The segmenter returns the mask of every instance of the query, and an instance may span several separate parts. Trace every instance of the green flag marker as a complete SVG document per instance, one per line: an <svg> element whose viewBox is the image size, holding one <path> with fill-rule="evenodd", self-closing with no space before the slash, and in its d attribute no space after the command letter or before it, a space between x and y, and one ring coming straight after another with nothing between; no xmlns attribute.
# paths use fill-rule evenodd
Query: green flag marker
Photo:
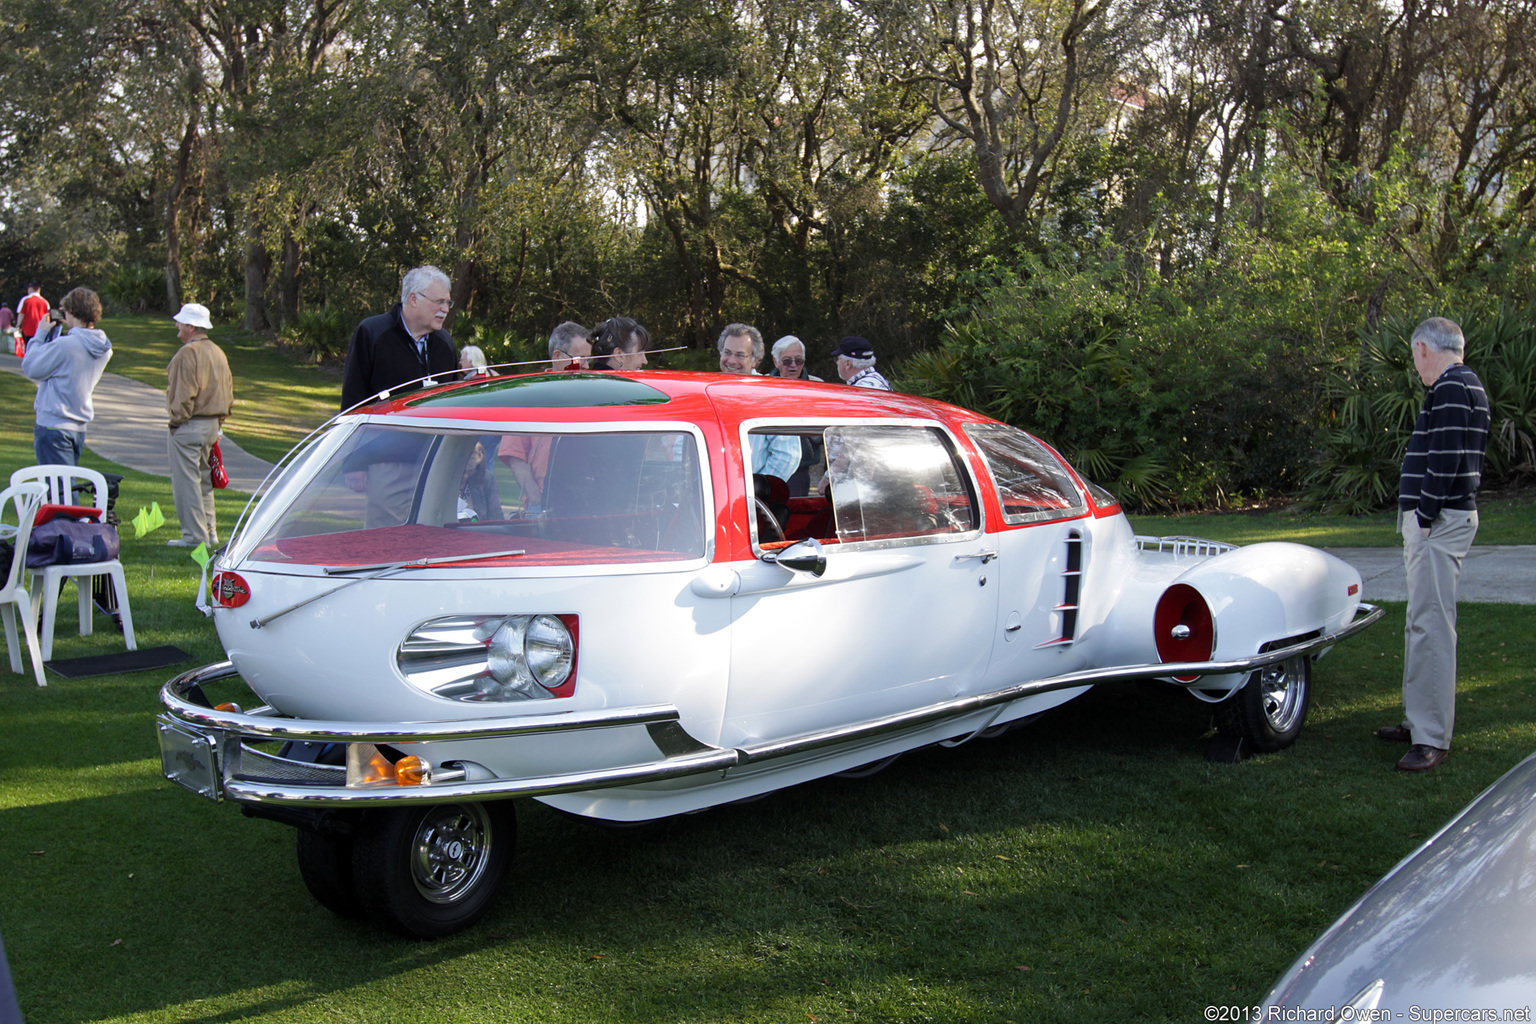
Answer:
<svg viewBox="0 0 1536 1024"><path fill-rule="evenodd" d="M190 553L190 557L201 567L205 567L210 559L210 554L205 543L201 543Z"/></svg>

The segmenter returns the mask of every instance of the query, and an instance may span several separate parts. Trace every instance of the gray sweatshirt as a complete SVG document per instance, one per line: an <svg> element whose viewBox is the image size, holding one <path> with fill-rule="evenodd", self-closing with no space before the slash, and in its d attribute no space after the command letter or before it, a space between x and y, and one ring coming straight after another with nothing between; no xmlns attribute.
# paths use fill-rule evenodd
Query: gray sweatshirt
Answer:
<svg viewBox="0 0 1536 1024"><path fill-rule="evenodd" d="M53 325L46 322L39 326L38 334L28 343L22 365L23 374L39 383L34 406L37 424L42 427L83 432L93 417L92 394L111 355L111 344L105 332L95 328L76 327L50 341L46 340Z"/></svg>

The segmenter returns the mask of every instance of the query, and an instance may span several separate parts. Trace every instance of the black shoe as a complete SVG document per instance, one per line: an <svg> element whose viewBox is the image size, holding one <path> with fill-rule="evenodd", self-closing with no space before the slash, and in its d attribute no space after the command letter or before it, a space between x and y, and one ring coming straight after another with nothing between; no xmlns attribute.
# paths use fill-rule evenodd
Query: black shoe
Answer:
<svg viewBox="0 0 1536 1024"><path fill-rule="evenodd" d="M1407 727L1400 725L1392 725L1379 727L1375 732L1376 738L1387 741L1408 743L1412 742L1411 732Z"/></svg>
<svg viewBox="0 0 1536 1024"><path fill-rule="evenodd" d="M1397 770L1409 772L1422 772L1430 770L1440 764L1448 756L1448 750L1421 744L1414 744L1409 751L1396 765Z"/></svg>

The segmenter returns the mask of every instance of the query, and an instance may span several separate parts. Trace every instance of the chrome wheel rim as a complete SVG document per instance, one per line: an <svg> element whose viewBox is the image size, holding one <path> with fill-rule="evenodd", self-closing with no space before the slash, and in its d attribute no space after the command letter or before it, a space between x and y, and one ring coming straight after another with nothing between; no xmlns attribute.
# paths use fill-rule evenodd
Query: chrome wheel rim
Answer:
<svg viewBox="0 0 1536 1024"><path fill-rule="evenodd" d="M1304 655L1268 666L1260 670L1259 691L1264 715L1273 731L1283 734L1294 728L1300 719L1304 709L1306 692L1306 667Z"/></svg>
<svg viewBox="0 0 1536 1024"><path fill-rule="evenodd" d="M412 841L411 875L417 891L430 902L444 904L455 902L473 889L486 870L493 840L488 815L479 805L450 805L430 809L418 826Z"/></svg>

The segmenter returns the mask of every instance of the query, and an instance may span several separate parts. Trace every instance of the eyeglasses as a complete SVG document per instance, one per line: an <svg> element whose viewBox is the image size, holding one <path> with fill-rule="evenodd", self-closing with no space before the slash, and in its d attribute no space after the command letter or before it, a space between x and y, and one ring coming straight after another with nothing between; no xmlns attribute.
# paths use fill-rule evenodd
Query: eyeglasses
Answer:
<svg viewBox="0 0 1536 1024"><path fill-rule="evenodd" d="M806 361L803 357L789 357L781 357L780 361L783 365L790 366L801 366L805 365Z"/></svg>
<svg viewBox="0 0 1536 1024"><path fill-rule="evenodd" d="M449 298L436 298L420 293L413 293L426 302L430 303L437 307L447 310L451 310L454 304Z"/></svg>

